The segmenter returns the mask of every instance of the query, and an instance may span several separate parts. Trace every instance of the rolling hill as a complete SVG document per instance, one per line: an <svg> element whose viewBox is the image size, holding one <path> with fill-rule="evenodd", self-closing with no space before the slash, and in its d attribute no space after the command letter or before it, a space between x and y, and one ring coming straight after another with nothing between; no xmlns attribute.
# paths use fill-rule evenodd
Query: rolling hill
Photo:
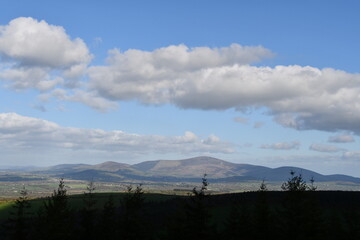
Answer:
<svg viewBox="0 0 360 240"><path fill-rule="evenodd" d="M318 182L335 182L333 181L360 183L360 178L343 175L323 175L306 169L288 166L276 168L271 168L247 164L238 164L229 162L219 159L204 156L181 160L164 160L148 161L132 165L115 162L107 162L95 165L79 164L73 164L59 165L36 171L36 173L41 173L53 176L81 180L87 180L117 182L127 180L133 180L161 182L199 181L205 172L212 182L229 182L249 180L284 181L289 178L289 174L292 169L295 173L300 174L307 180L313 177Z"/></svg>

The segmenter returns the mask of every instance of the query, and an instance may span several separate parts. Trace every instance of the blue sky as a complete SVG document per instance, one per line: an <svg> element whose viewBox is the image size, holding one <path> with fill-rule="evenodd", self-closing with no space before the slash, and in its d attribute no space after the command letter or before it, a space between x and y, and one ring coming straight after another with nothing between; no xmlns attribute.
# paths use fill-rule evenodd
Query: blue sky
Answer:
<svg viewBox="0 0 360 240"><path fill-rule="evenodd" d="M277 167L287 165L307 168L324 174L341 173L360 176L360 77L358 65L360 53L359 1L111 1L12 1L4 0L0 12L0 143L1 165L53 165L61 163L98 163L109 160L130 163L158 159L180 159L202 155L212 156L233 162Z"/></svg>

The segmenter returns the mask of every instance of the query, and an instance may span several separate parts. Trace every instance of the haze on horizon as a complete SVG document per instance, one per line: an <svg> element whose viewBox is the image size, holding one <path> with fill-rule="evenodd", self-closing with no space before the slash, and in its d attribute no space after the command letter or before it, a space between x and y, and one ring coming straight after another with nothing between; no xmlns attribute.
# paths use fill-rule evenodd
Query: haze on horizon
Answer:
<svg viewBox="0 0 360 240"><path fill-rule="evenodd" d="M182 159L203 155L215 157L231 162L275 167L284 166L302 167L324 174L345 174L360 177L360 77L358 65L360 53L359 41L360 31L358 27L360 3L356 1L303 1L298 3L286 1L228 1L224 4L217 1L109 1L98 3L81 0L75 2L65 1L49 3L45 1L5 0L0 13L0 141L1 165L21 166L25 165L48 166L64 163L85 163L92 164L110 161L129 163L161 159Z"/></svg>

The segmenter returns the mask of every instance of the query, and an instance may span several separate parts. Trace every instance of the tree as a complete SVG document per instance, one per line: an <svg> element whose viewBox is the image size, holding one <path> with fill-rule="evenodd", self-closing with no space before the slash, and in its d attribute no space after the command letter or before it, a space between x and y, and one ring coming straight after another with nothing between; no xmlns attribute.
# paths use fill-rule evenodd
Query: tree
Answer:
<svg viewBox="0 0 360 240"><path fill-rule="evenodd" d="M132 186L127 186L127 192L123 199L121 200L120 205L120 231L120 238L128 240L145 239L147 234L146 229L146 223L144 220L143 212L144 196L143 197L144 192L140 183L134 190Z"/></svg>
<svg viewBox="0 0 360 240"><path fill-rule="evenodd" d="M268 202L268 198L267 187L264 179L261 184L257 193L257 198L255 203L254 218L254 231L255 239L260 239L258 240L267 239L271 239L272 237L272 231L273 227L269 226L271 225L271 217L270 208Z"/></svg>
<svg viewBox="0 0 360 240"><path fill-rule="evenodd" d="M84 197L85 207L88 209L94 209L96 203L96 199L95 201L93 194L96 189L95 185L93 181L89 181L86 187L87 192L84 192Z"/></svg>
<svg viewBox="0 0 360 240"><path fill-rule="evenodd" d="M84 206L80 211L81 225L81 233L82 239L96 239L95 228L96 208L95 209L96 204L96 200L94 198L94 192L96 188L94 183L95 182L92 181L88 182L88 183L86 188L87 192L84 192L83 198Z"/></svg>
<svg viewBox="0 0 360 240"><path fill-rule="evenodd" d="M314 191L318 188L314 185L315 180L312 176L310 180L310 184L309 186L303 178L302 175L303 174L295 175L295 171L291 170L290 173L291 177L287 180L289 181L283 183L281 187L284 191L296 192L309 191Z"/></svg>
<svg viewBox="0 0 360 240"><path fill-rule="evenodd" d="M67 192L63 178L61 178L59 182L58 188L53 193L44 203L44 208L39 218L40 227L38 235L38 239L51 239L56 240L71 239L73 227L73 221L70 209L68 205L68 199Z"/></svg>
<svg viewBox="0 0 360 240"><path fill-rule="evenodd" d="M100 235L98 236L99 240L100 238L106 240L116 239L116 223L115 225L116 219L116 209L114 204L113 195L110 195L108 199L105 203L101 214L101 219L99 224L100 232L99 230Z"/></svg>
<svg viewBox="0 0 360 240"><path fill-rule="evenodd" d="M287 182L283 183L281 187L286 193L283 204L283 213L282 220L283 218L284 239L291 235L295 239L318 239L320 233L321 211L314 197L314 191L316 190L313 177L310 181L312 185L307 185L301 174L295 176L295 172L291 169L290 174L291 176Z"/></svg>
<svg viewBox="0 0 360 240"><path fill-rule="evenodd" d="M292 192L297 192L306 191L307 189L307 185L301 174L297 175L295 175L295 171L291 170L290 173L291 176L286 183L285 181L281 186L282 190Z"/></svg>
<svg viewBox="0 0 360 240"><path fill-rule="evenodd" d="M265 181L264 179L260 185L258 192L265 192L269 189L267 189L267 184L266 186Z"/></svg>
<svg viewBox="0 0 360 240"><path fill-rule="evenodd" d="M209 208L209 195L207 192L208 186L208 182L205 173L202 179L202 184L200 188L194 187L188 198L178 198L176 202L176 206L174 206L174 210L169 217L166 222L166 233L163 239L172 239L176 240L181 239L216 239L216 233L215 226L211 225L211 216Z"/></svg>
<svg viewBox="0 0 360 240"><path fill-rule="evenodd" d="M27 221L29 220L30 214L29 210L31 206L30 205L28 198L28 192L24 186L22 190L20 191L20 195L13 206L13 210L10 214L11 216L8 222L8 229L10 234L9 235L10 239L28 239L29 235L29 230Z"/></svg>
<svg viewBox="0 0 360 240"><path fill-rule="evenodd" d="M230 211L225 223L225 227L224 236L222 236L226 239L233 240L241 239L246 240L254 239L253 232L253 223L249 209L247 204L244 204L241 200L237 200L232 203Z"/></svg>
<svg viewBox="0 0 360 240"><path fill-rule="evenodd" d="M208 188L207 174L203 175L201 188L199 190L195 187L193 188L192 193L189 200L185 206L186 223L185 228L186 237L192 239L210 239L215 238L215 227L210 224L211 215L209 209L209 204L208 197L210 195L205 192L209 189Z"/></svg>
<svg viewBox="0 0 360 240"><path fill-rule="evenodd" d="M317 188L314 183L315 182L314 177L311 177L310 181L310 185L308 186L307 186L309 191L316 191Z"/></svg>
<svg viewBox="0 0 360 240"><path fill-rule="evenodd" d="M202 184L200 190L197 190L195 186L192 191L192 192L196 198L196 196L200 196L202 197L206 196L205 190L206 191L208 186L207 177L206 179L207 175L206 173L205 173L202 179Z"/></svg>

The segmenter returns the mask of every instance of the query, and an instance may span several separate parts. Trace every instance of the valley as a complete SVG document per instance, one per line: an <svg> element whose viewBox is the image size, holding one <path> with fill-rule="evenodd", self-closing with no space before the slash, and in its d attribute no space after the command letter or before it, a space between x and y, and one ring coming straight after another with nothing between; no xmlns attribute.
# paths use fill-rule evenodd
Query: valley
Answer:
<svg viewBox="0 0 360 240"><path fill-rule="evenodd" d="M291 169L302 176L308 183L313 176L318 190L360 191L360 178L343 175L324 175L304 169L293 167L281 167L275 169L247 164L237 164L210 157L196 157L191 159L177 160L165 160L149 161L132 165L115 162L106 162L94 165L84 164L66 164L43 168L34 168L17 170L11 169L0 171L0 199L12 199L17 197L24 186L29 192L31 198L49 196L57 186L59 179L64 177L69 195L80 194L84 192L89 181L94 181L96 188L96 192L120 192L125 191L127 186L141 184L145 192L179 194L187 194L195 187L200 186L202 177L206 172L209 183L209 190L214 193L226 193L255 191L259 189L260 184L264 180L269 190L276 191L281 189L281 184L289 178Z"/></svg>

